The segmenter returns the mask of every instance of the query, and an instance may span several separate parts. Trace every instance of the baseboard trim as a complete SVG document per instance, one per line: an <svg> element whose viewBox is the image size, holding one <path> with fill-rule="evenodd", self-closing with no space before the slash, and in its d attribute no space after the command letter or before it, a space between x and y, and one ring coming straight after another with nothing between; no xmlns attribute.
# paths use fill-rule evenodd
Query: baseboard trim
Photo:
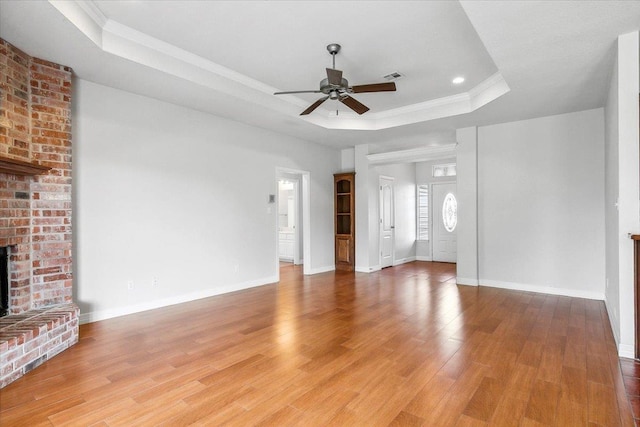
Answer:
<svg viewBox="0 0 640 427"><path fill-rule="evenodd" d="M375 266L368 267L356 266L355 265L355 270L356 272L369 273L375 272L381 270L380 264Z"/></svg>
<svg viewBox="0 0 640 427"><path fill-rule="evenodd" d="M479 280L480 286L492 287L506 289L555 295L598 300L605 300L605 295L603 293L576 290L574 289L560 288L548 286L541 286L529 284L525 284L510 282L481 279Z"/></svg>
<svg viewBox="0 0 640 427"><path fill-rule="evenodd" d="M311 275L328 272L333 271L335 271L335 266L331 265L327 266L315 268L311 268L305 273L303 274L307 275Z"/></svg>
<svg viewBox="0 0 640 427"><path fill-rule="evenodd" d="M615 319L611 316L611 313L616 311L610 309L609 305L609 301L610 300L606 299L606 293L605 296L605 300L604 300L606 312L607 312L607 316L609 320L610 327L617 347L618 346L620 345L620 340L619 333L616 329L614 324L614 320L617 322L617 319Z"/></svg>
<svg viewBox="0 0 640 427"><path fill-rule="evenodd" d="M475 286L479 286L479 282L478 279L464 278L460 277L456 277L456 283L460 285Z"/></svg>
<svg viewBox="0 0 640 427"><path fill-rule="evenodd" d="M410 257L409 257L398 259L399 260L394 260L393 265L394 266L400 265L411 262L416 261L416 257L414 256Z"/></svg>
<svg viewBox="0 0 640 427"><path fill-rule="evenodd" d="M272 276L231 285L198 291L172 297L121 307L80 314L79 320L80 324L85 324L141 312L170 306L223 294L265 285L274 283L278 280L276 276Z"/></svg>
<svg viewBox="0 0 640 427"><path fill-rule="evenodd" d="M623 344L619 344L618 347L618 353L619 357L623 357L633 359L635 358L635 350L633 345Z"/></svg>
<svg viewBox="0 0 640 427"><path fill-rule="evenodd" d="M431 262L433 261L432 256L417 256L414 258L418 261L426 261Z"/></svg>

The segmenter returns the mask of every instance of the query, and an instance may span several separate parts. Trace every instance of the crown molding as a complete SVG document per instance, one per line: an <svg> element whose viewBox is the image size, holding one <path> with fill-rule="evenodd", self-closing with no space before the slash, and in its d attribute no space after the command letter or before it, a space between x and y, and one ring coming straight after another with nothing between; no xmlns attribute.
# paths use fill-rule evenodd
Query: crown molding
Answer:
<svg viewBox="0 0 640 427"><path fill-rule="evenodd" d="M298 112L309 103L294 95L274 96L278 89L227 68L214 62L124 25L105 16L92 0L47 0L99 48L103 51L177 77L201 86L328 129L359 130L380 130L472 112L510 91L502 75L498 72L468 91L463 93L360 116L354 113L337 113L319 109L311 115L301 117Z"/></svg>
<svg viewBox="0 0 640 427"><path fill-rule="evenodd" d="M426 161L448 158L455 157L457 143L444 145L424 147L390 152L371 154L366 156L370 165L375 165L391 163L406 163Z"/></svg>
<svg viewBox="0 0 640 427"><path fill-rule="evenodd" d="M63 15L94 43L102 49L102 29L106 24L108 19L92 1L83 1L49 0L49 3L59 11Z"/></svg>

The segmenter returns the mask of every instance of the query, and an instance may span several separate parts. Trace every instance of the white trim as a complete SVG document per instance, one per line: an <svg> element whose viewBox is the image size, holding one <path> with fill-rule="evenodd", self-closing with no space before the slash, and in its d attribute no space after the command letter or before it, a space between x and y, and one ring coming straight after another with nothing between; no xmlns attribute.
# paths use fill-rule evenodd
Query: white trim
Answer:
<svg viewBox="0 0 640 427"><path fill-rule="evenodd" d="M447 145L423 147L419 148L380 153L366 155L370 165L393 163L406 163L427 161L455 157L457 143L447 144Z"/></svg>
<svg viewBox="0 0 640 427"><path fill-rule="evenodd" d="M417 256L415 257L416 261L424 261L431 262L433 261L432 256Z"/></svg>
<svg viewBox="0 0 640 427"><path fill-rule="evenodd" d="M305 271L304 275L311 275L323 273L333 271L335 271L335 267L334 265L330 265L328 266L321 267L315 268L309 268L308 271Z"/></svg>
<svg viewBox="0 0 640 427"><path fill-rule="evenodd" d="M219 295L237 291L276 283L278 280L276 276L264 277L266 278L257 279L236 284L223 286L170 297L138 304L86 313L82 313L79 320L81 324L94 322L141 312L188 302Z"/></svg>
<svg viewBox="0 0 640 427"><path fill-rule="evenodd" d="M274 96L273 93L280 90L183 49L122 24L104 15L92 0L48 0L55 8L99 48L103 51L199 85L267 108L328 129L379 130L468 113L476 110L510 91L509 87L501 74L497 72L466 92L369 114L364 117L346 113L336 117L334 112L321 107L315 114L299 117L299 111L308 105L308 101L294 95Z"/></svg>
<svg viewBox="0 0 640 427"><path fill-rule="evenodd" d="M611 312L608 301L609 300L605 299L605 306L610 325L618 351L618 356L628 358L635 359L635 346L632 344L624 344L620 342L620 338L614 326L614 320L610 314Z"/></svg>
<svg viewBox="0 0 640 427"><path fill-rule="evenodd" d="M306 260L303 263L303 275L315 274L311 268L312 257L311 256L311 225L310 216L311 212L310 205L310 172L302 170L276 166L275 171L276 205L276 212L274 216L276 259L275 265L277 281L279 281L279 229L277 207L278 209L278 184L281 174L293 174L297 175L301 178L302 192L302 208L296 220L298 225L301 217L303 232L302 230L303 250L301 260Z"/></svg>
<svg viewBox="0 0 640 427"><path fill-rule="evenodd" d="M616 332L616 328L614 326L614 318L611 317L612 310L610 310L608 299L605 298L604 303L605 303L605 307L609 321L612 332L616 345L619 345L620 341L618 332L617 334ZM605 287L606 289L606 285L605 283Z"/></svg>
<svg viewBox="0 0 640 427"><path fill-rule="evenodd" d="M303 274L306 275L312 274L311 263L311 227L310 188L310 172L306 172L302 174L302 210L301 215L303 226L303 250L302 259L304 260L303 265Z"/></svg>
<svg viewBox="0 0 640 427"><path fill-rule="evenodd" d="M301 240L300 231L300 217L302 213L301 202L301 179L296 179L294 183L294 208L295 212L294 237L294 244L293 261L296 266L302 264L301 259L303 258L303 254L301 254L300 245L300 238Z"/></svg>
<svg viewBox="0 0 640 427"><path fill-rule="evenodd" d="M381 269L380 265L378 265L367 267L357 266L356 264L355 269L356 272L367 273L372 273L378 271L382 270Z"/></svg>
<svg viewBox="0 0 640 427"><path fill-rule="evenodd" d="M456 283L460 285L475 286L479 286L479 282L477 279L469 278L464 278L457 276L456 279Z"/></svg>
<svg viewBox="0 0 640 427"><path fill-rule="evenodd" d="M410 256L412 257L408 257L399 259L394 259L393 267L394 266L401 265L407 263L409 263L417 260L415 256Z"/></svg>
<svg viewBox="0 0 640 427"><path fill-rule="evenodd" d="M485 286L506 289L522 291L564 296L597 300L605 300L605 295L601 292L596 292L562 288L551 286L544 286L492 280L480 279L479 281L481 286Z"/></svg>
<svg viewBox="0 0 640 427"><path fill-rule="evenodd" d="M632 345L623 344L619 344L618 349L618 355L619 357L623 357L633 359L635 358L635 353L634 346Z"/></svg>
<svg viewBox="0 0 640 427"><path fill-rule="evenodd" d="M102 29L106 24L108 19L93 2L75 2L64 0L49 0L49 3L54 7L84 34L95 44L102 49Z"/></svg>

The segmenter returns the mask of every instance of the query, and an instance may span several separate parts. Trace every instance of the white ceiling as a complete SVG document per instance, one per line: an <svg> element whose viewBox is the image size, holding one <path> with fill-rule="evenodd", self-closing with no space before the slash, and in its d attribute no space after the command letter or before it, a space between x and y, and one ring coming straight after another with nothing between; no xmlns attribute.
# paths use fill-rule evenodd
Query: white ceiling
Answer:
<svg viewBox="0 0 640 427"><path fill-rule="evenodd" d="M0 36L32 55L73 67L77 77L338 148L369 142L374 152L452 143L455 128L503 122L600 107L604 105L617 35L640 29L640 1L357 1L353 2L207 1L0 1ZM382 76L397 71L406 76L396 82L398 91L353 95L372 109L360 117L337 102L328 101L308 117L297 115L317 98L317 94L273 96L273 90L315 89L332 62L325 45L335 42L343 46L335 61L351 84L384 82ZM459 74L467 79L460 87L450 81Z"/></svg>

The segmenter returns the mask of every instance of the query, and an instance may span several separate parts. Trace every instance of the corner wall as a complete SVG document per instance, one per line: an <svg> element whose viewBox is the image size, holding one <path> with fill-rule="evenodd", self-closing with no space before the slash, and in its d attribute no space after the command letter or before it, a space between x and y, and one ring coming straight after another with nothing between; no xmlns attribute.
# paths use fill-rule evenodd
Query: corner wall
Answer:
<svg viewBox="0 0 640 427"><path fill-rule="evenodd" d="M478 244L480 284L491 286L604 300L604 118L602 109L597 109L478 128Z"/></svg>
<svg viewBox="0 0 640 427"><path fill-rule="evenodd" d="M605 192L606 248L606 280L608 284L605 300L620 356L633 358L635 351L635 323L633 245L627 234L640 234L640 185L639 146L639 109L640 73L639 32L618 36L616 54L605 110L605 126L606 130L605 151L605 169L606 183Z"/></svg>

